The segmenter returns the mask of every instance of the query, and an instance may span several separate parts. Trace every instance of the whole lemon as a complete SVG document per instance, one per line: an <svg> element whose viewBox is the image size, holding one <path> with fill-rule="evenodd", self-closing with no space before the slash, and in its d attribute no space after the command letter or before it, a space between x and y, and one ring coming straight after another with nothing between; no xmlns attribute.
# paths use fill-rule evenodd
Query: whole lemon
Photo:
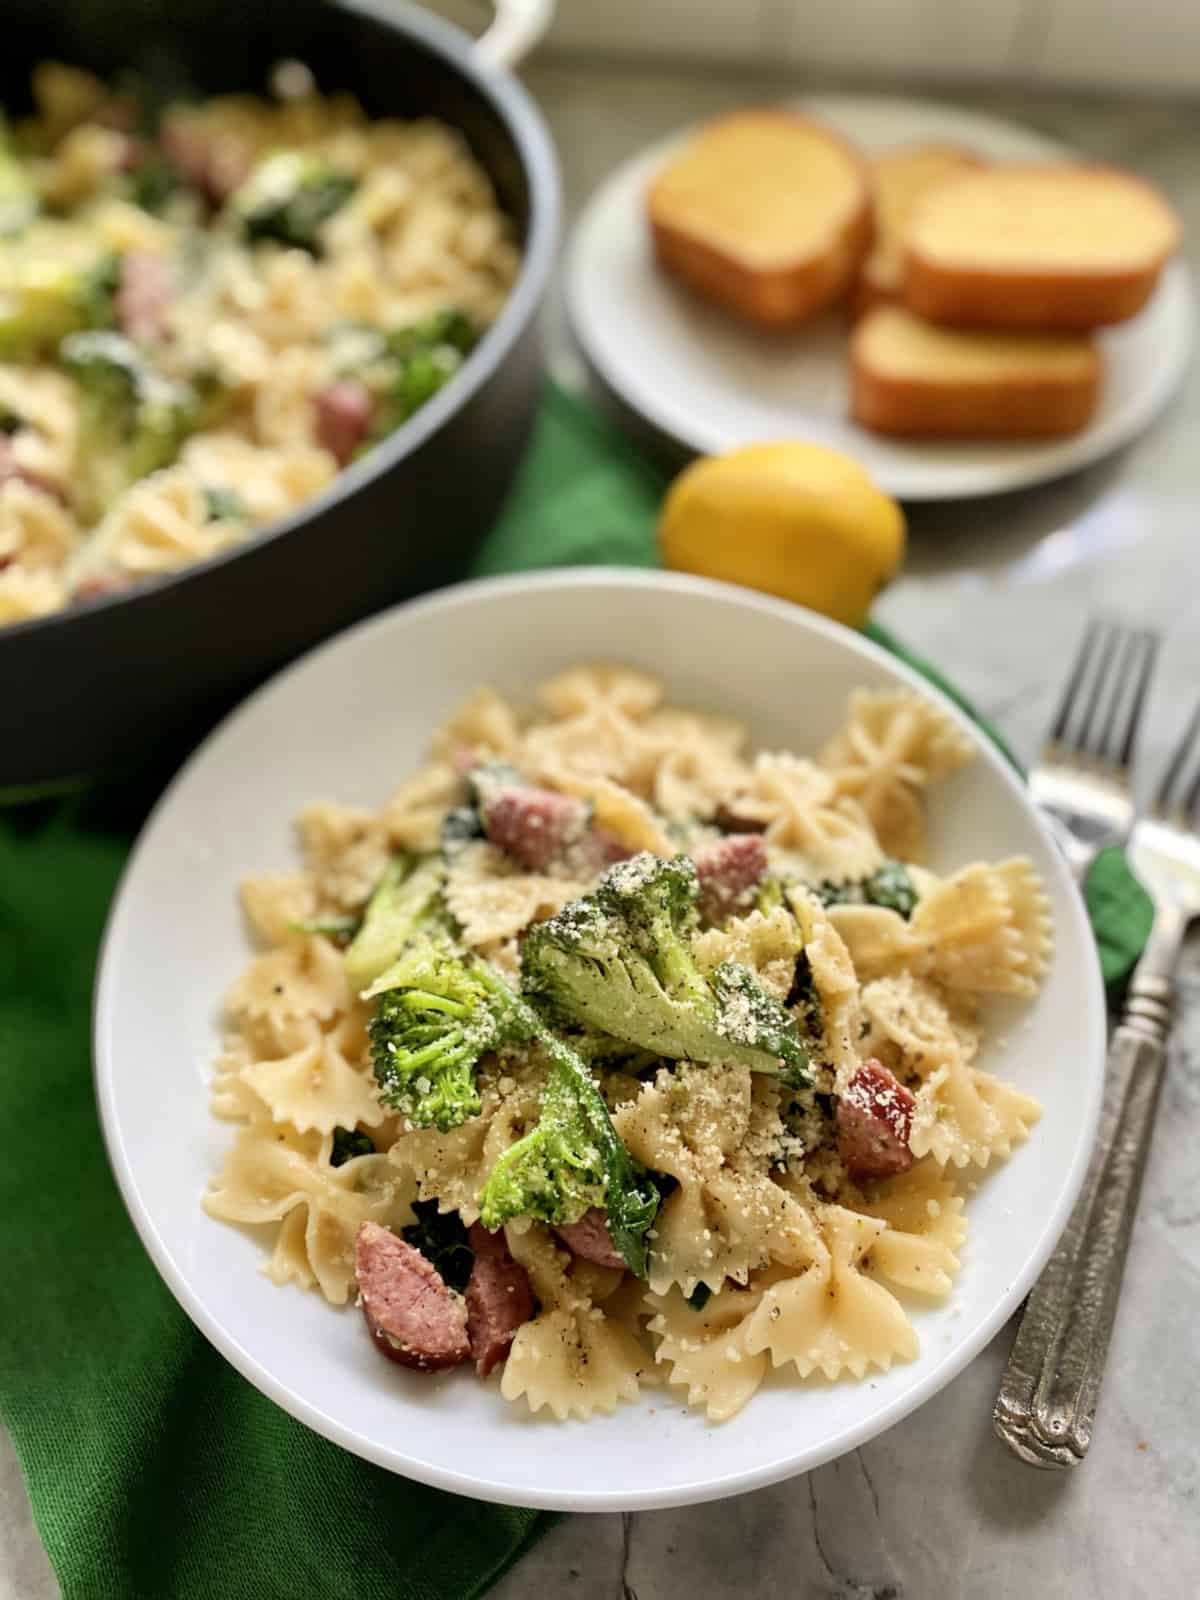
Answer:
<svg viewBox="0 0 1200 1600"><path fill-rule="evenodd" d="M667 567L747 586L789 599L853 627L862 623L876 595L902 564L905 545L905 520L899 504L882 492L859 464L837 450L806 442L761 443L693 462L675 479L664 501L659 522L660 551Z"/></svg>

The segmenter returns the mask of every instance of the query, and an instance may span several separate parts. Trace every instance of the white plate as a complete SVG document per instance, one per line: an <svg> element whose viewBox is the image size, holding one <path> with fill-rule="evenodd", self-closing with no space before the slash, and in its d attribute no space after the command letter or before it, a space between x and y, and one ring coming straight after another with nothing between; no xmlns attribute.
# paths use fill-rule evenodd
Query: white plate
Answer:
<svg viewBox="0 0 1200 1600"><path fill-rule="evenodd" d="M1143 313L1099 338L1107 373L1100 405L1091 426L1076 436L1055 441L908 443L870 434L848 418L847 323L839 310L790 335L758 333L691 296L654 265L643 214L643 196L653 174L690 133L679 134L621 166L593 196L574 230L566 260L566 300L572 327L594 369L609 388L660 431L699 453L719 453L753 441L792 437L819 441L854 455L889 493L906 500L935 500L1005 491L1040 482L1096 460L1132 439L1162 407L1187 368L1193 328L1193 299L1187 270L1180 260L1170 264ZM814 97L798 102L806 112L833 125L866 151L925 141L956 141L992 159L1063 159L1075 153L1031 131L939 104L886 98Z"/></svg>
<svg viewBox="0 0 1200 1600"><path fill-rule="evenodd" d="M545 675L578 658L626 659L664 675L673 699L745 718L757 742L809 751L834 730L853 686L919 683L905 668L855 634L787 604L691 578L594 570L473 583L399 608L348 632L284 672L234 713L198 751L164 795L140 838L111 913L98 980L94 1035L98 1096L110 1157L132 1219L163 1278L202 1332L256 1386L302 1421L351 1451L412 1478L483 1499L585 1511L657 1507L730 1495L810 1468L862 1443L933 1395L993 1336L1021 1300L1060 1232L1080 1183L1097 1115L1104 1041L1104 1005L1094 946L1078 896L1012 771L977 733L979 758L936 792L932 821L936 867L1028 852L1048 881L1058 940L1049 980L1035 1004L1002 1012L982 1062L1041 1098L1046 1112L1029 1143L984 1180L968 1204L971 1229L953 1305L914 1311L921 1356L858 1384L771 1382L734 1421L714 1427L661 1390L587 1423L535 1420L465 1372L428 1379L379 1360L356 1310L333 1311L317 1295L273 1286L262 1274L264 1242L204 1215L199 1199L233 1132L210 1117L207 1100L221 997L248 957L235 891L243 874L293 865L291 818L320 797L376 806L419 761L431 732L460 697L483 681L523 694Z"/></svg>

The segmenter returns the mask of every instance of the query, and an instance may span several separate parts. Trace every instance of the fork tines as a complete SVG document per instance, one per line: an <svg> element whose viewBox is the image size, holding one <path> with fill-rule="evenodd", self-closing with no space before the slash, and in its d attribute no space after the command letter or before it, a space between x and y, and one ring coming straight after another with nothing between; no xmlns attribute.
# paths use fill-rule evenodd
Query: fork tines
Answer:
<svg viewBox="0 0 1200 1600"><path fill-rule="evenodd" d="M1198 705L1173 753L1154 798L1153 811L1165 820L1178 821L1200 826L1200 705ZM1189 780L1189 767L1194 769Z"/></svg>
<svg viewBox="0 0 1200 1600"><path fill-rule="evenodd" d="M1053 744L1111 766L1128 769L1160 641L1153 630L1129 627L1111 618L1094 618L1089 622L1050 733Z"/></svg>

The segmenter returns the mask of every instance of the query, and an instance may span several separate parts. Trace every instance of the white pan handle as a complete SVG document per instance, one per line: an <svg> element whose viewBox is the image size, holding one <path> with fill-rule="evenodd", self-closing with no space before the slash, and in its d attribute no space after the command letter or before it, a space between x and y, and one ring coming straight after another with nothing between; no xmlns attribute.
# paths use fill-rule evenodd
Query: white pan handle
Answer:
<svg viewBox="0 0 1200 1600"><path fill-rule="evenodd" d="M486 66L502 70L516 67L537 43L550 25L555 11L555 0L493 0L495 15L489 27L476 43L476 53Z"/></svg>

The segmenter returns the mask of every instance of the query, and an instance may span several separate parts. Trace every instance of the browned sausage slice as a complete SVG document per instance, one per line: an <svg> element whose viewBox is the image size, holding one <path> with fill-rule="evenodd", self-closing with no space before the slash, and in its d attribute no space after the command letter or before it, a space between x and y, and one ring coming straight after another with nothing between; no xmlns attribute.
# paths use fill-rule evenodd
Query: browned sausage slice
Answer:
<svg viewBox="0 0 1200 1600"><path fill-rule="evenodd" d="M582 838L587 825L588 813L586 804L577 798L534 787L513 785L500 785L485 796L481 809L481 819L487 837L529 872L541 871L570 844Z"/></svg>
<svg viewBox="0 0 1200 1600"><path fill-rule="evenodd" d="M838 1102L836 1117L839 1153L852 1177L858 1180L881 1179L907 1171L913 1164L914 1158L908 1146L916 1100L887 1067L872 1058L858 1069Z"/></svg>
<svg viewBox="0 0 1200 1600"><path fill-rule="evenodd" d="M486 1377L506 1356L518 1329L532 1318L535 1308L533 1295L527 1273L510 1255L502 1233L492 1234L476 1221L467 1232L475 1258L466 1291L467 1327L471 1353L481 1377Z"/></svg>
<svg viewBox="0 0 1200 1600"><path fill-rule="evenodd" d="M756 833L740 833L730 835L698 848L693 855L700 889L699 910L706 920L718 924L739 911L749 909L753 891L768 869L767 851L762 836Z"/></svg>
<svg viewBox="0 0 1200 1600"><path fill-rule="evenodd" d="M318 442L334 456L340 465L346 465L367 436L371 425L373 405L370 393L364 384L354 379L342 379L329 384L314 396L315 431Z"/></svg>
<svg viewBox="0 0 1200 1600"><path fill-rule="evenodd" d="M593 1206L575 1223L558 1226L555 1231L575 1256L601 1266L623 1270L626 1264L613 1245L607 1226L607 1215L604 1209Z"/></svg>
<svg viewBox="0 0 1200 1600"><path fill-rule="evenodd" d="M467 1309L462 1297L451 1292L434 1266L419 1251L375 1222L364 1222L357 1235L355 1265L363 1313L376 1347L390 1360L427 1372L457 1365L468 1358Z"/></svg>

